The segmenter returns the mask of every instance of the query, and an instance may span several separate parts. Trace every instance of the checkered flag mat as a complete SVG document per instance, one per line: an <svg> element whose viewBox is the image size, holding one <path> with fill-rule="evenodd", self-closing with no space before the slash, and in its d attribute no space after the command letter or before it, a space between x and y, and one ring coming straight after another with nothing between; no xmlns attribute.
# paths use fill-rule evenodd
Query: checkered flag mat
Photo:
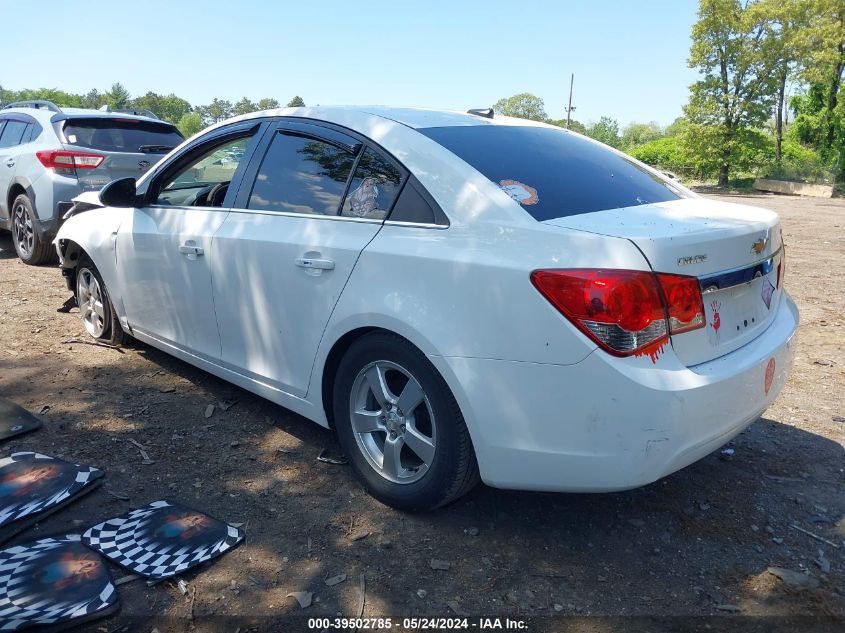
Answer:
<svg viewBox="0 0 845 633"><path fill-rule="evenodd" d="M74 464L34 452L17 452L0 461L0 526L33 514L39 513L59 505L81 492L84 488L104 475L103 471L93 467Z"/></svg>
<svg viewBox="0 0 845 633"><path fill-rule="evenodd" d="M118 597L104 560L96 553L83 546L78 534L42 539L22 545L0 550L0 631L12 631L36 625L52 625L69 621L86 621L107 615L118 608Z"/></svg>
<svg viewBox="0 0 845 633"><path fill-rule="evenodd" d="M239 544L244 539L244 533L239 529L190 508L162 500L132 511L123 516L105 521L88 529L81 537L84 543L130 571L154 579L171 577L199 564L217 557Z"/></svg>

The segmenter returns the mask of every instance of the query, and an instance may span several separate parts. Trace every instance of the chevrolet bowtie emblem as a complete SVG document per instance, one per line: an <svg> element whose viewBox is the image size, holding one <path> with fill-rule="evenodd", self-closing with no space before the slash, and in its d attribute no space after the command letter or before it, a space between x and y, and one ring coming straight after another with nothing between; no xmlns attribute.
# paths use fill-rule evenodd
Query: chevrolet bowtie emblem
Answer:
<svg viewBox="0 0 845 633"><path fill-rule="evenodd" d="M761 237L751 245L751 252L759 255L763 253L765 249L768 242L766 238Z"/></svg>

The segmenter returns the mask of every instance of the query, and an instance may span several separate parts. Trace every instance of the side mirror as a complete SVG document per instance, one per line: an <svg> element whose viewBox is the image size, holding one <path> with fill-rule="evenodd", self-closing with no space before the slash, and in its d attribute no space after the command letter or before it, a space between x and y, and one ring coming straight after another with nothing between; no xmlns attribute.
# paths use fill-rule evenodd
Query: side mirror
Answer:
<svg viewBox="0 0 845 633"><path fill-rule="evenodd" d="M135 206L136 196L136 182L134 178L128 177L112 181L101 189L99 193L99 200L105 206L118 207L122 207L126 208Z"/></svg>

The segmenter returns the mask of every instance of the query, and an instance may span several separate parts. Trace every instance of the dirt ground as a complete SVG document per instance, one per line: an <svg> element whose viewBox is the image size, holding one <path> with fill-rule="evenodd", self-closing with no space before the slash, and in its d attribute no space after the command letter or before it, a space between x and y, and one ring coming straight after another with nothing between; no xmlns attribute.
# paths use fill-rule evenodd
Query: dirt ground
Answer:
<svg viewBox="0 0 845 633"><path fill-rule="evenodd" d="M364 578L364 616L479 615L541 616L546 615L845 615L845 358L843 338L845 299L845 201L755 195L723 199L772 208L781 214L787 249L786 287L800 306L802 320L795 368L778 401L730 445L736 452L729 460L717 453L645 488L617 494L585 495L512 492L479 486L472 494L433 514L406 515L379 504L359 489L348 468L315 460L324 447L337 451L333 434L292 413L140 343L119 351L89 344L77 314L55 312L69 294L56 267L26 267L15 258L8 233L0 234L0 394L41 415L44 429L0 445L0 458L19 450L34 450L106 470L105 485L16 538L14 543L62 531L79 532L90 524L165 497L244 525L247 542L210 565L186 575L187 597L171 581L150 587L138 581L121 585L122 613L88 627L93 631L116 631L133 616L175 615L157 630L184 627L188 617L292 614L353 616L359 613ZM766 570L771 566L809 573L818 587L792 587ZM289 592L313 591L313 604L303 611ZM205 418L208 404L236 403ZM132 440L144 446L153 463L146 465ZM449 562L449 570L432 569L432 558ZM324 579L342 574L348 579L331 587ZM836 548L813 538L793 525L830 541Z"/></svg>

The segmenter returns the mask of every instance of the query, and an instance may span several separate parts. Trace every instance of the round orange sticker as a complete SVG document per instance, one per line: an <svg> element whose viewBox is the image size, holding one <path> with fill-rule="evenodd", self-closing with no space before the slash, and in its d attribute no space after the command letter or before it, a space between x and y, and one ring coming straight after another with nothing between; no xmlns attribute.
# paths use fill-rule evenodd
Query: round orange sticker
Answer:
<svg viewBox="0 0 845 633"><path fill-rule="evenodd" d="M764 385L764 391L767 396L772 386L775 372L775 367L776 363L774 358L770 358L767 365L765 372Z"/></svg>

